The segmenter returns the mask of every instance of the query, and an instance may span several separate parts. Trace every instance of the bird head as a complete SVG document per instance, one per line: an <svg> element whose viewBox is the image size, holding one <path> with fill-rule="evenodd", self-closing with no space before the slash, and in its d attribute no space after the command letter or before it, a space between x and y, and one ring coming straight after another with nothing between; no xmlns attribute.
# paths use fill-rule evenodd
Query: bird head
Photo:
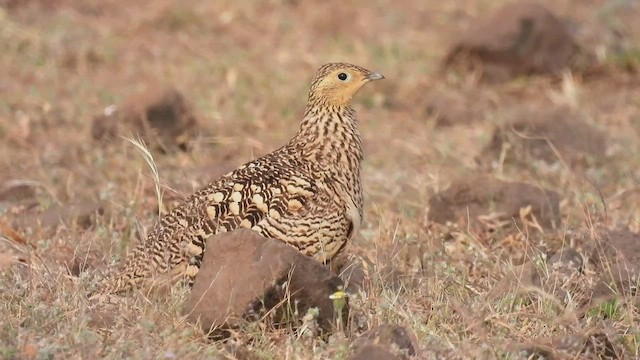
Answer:
<svg viewBox="0 0 640 360"><path fill-rule="evenodd" d="M312 82L309 98L314 102L319 101L329 105L340 106L349 105L353 97L360 89L365 84L371 81L384 79L383 75L352 64L344 63L328 63L319 68Z"/></svg>

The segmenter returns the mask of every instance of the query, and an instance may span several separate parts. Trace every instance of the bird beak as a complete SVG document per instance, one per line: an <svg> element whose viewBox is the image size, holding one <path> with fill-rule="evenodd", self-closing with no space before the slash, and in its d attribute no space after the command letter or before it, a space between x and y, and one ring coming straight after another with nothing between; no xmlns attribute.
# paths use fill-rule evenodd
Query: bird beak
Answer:
<svg viewBox="0 0 640 360"><path fill-rule="evenodd" d="M373 72L366 76L366 78L367 80L372 81L384 79L386 78L381 74L376 72Z"/></svg>

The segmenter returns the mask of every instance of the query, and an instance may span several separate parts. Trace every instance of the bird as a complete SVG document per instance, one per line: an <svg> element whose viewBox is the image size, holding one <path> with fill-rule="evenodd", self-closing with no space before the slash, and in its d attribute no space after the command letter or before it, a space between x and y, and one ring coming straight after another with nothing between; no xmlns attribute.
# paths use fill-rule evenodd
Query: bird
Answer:
<svg viewBox="0 0 640 360"><path fill-rule="evenodd" d="M167 275L181 277L190 285L194 282L204 255L206 240L213 235L241 228L252 229L265 237L279 240L295 248L303 254L323 263L327 263L342 251L361 225L364 203L361 177L363 156L362 142L355 110L351 104L354 96L365 84L385 78L381 74L350 63L326 63L318 69L311 83L306 107L298 131L284 146L245 164L213 181L187 198L159 219L148 236L137 244L126 256L123 267L99 281L94 294L122 294L140 287L146 279L156 275Z"/></svg>

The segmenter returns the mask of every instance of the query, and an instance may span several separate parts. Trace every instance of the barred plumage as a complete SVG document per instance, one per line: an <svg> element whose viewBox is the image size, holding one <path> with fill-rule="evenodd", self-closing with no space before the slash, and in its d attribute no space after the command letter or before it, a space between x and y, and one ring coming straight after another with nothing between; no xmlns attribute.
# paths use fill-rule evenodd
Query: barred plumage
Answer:
<svg viewBox="0 0 640 360"><path fill-rule="evenodd" d="M265 156L250 162L223 176L191 196L169 213L162 217L149 236L130 253L122 270L98 284L98 293L120 293L139 286L146 277L158 274L186 275L192 281L197 274L204 252L205 241L210 235L243 227L252 229L267 237L278 239L296 248L305 254L325 263L339 253L359 226L362 218L363 201L361 179L362 146L355 113L350 105L352 97L367 82L384 78L379 74L347 63L332 63L321 66L312 82L307 107L298 133L284 146Z"/></svg>

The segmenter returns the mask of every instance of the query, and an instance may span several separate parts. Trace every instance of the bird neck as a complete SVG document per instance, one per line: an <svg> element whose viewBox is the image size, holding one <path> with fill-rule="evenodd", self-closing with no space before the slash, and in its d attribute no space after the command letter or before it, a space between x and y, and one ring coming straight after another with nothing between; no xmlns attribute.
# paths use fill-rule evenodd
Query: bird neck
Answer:
<svg viewBox="0 0 640 360"><path fill-rule="evenodd" d="M325 166L352 172L357 172L352 175L359 176L362 158L363 158L361 137L357 127L357 120L355 112L349 104L337 106L324 103L310 103L307 108L298 133L291 141L300 150L300 154L303 158L317 163L321 166Z"/></svg>

